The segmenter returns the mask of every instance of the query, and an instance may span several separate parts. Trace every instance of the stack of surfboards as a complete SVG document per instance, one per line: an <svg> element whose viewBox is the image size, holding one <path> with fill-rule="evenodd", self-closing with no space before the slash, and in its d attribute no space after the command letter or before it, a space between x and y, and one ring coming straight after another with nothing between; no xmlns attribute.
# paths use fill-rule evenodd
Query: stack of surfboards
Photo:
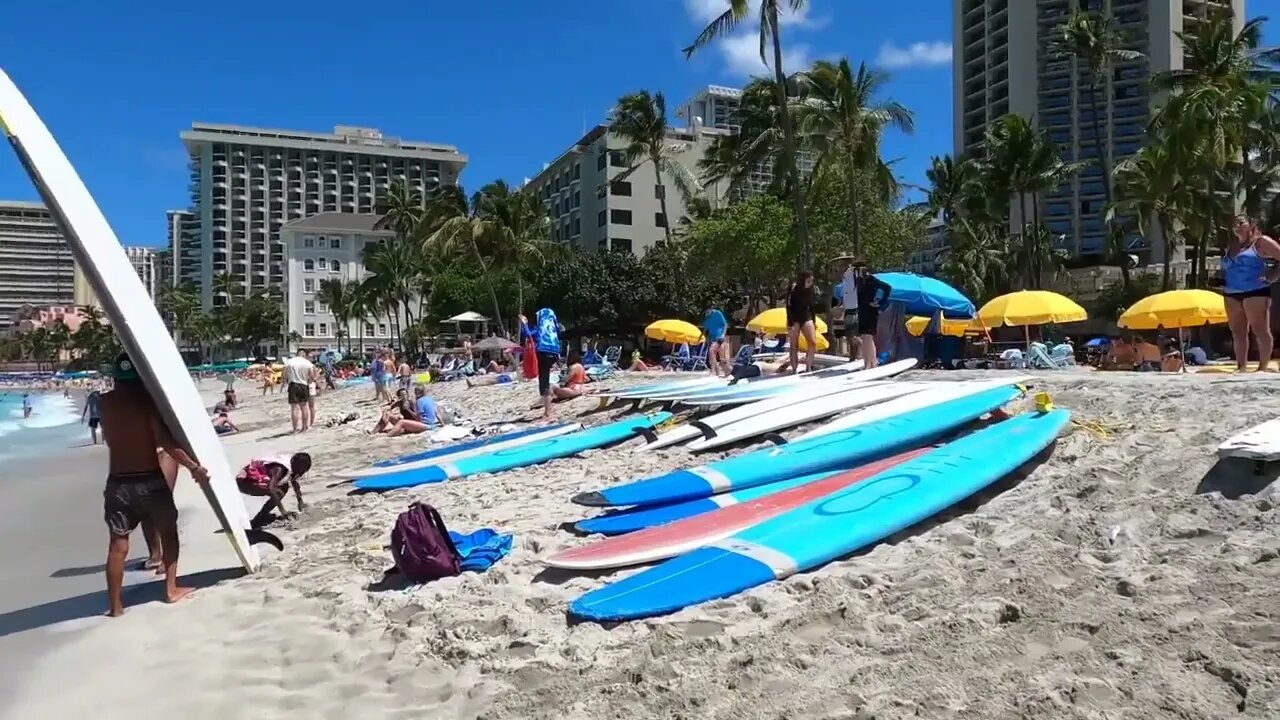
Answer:
<svg viewBox="0 0 1280 720"><path fill-rule="evenodd" d="M585 594L570 605L570 614L585 620L613 621L648 617L722 597L817 566L871 544L928 517L978 491L1030 460L1053 441L1069 418L1064 410L1027 414L995 421L940 447L929 446L985 416L991 416L1023 392L1009 380L936 384L950 387L910 393L852 413L790 443L575 496L575 504L617 509L575 525L579 531L613 536L552 555L543 561L552 567L580 570L611 568L667 560L662 564Z"/></svg>

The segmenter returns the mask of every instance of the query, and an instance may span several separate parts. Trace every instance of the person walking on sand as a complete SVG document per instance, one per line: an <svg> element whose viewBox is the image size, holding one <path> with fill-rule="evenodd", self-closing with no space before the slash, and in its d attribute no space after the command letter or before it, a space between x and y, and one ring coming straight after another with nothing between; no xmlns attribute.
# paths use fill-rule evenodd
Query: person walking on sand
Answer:
<svg viewBox="0 0 1280 720"><path fill-rule="evenodd" d="M103 435L108 448L108 475L104 492L104 518L110 534L106 567L106 580L108 596L108 617L119 617L124 611L122 598L123 576L129 549L129 535L141 524L151 524L158 541L165 581L165 601L173 604L194 590L179 586L177 578L179 551L178 515L171 486L161 466L157 448L162 448L166 456L188 470L196 481L202 484L209 481L208 472L175 441L126 353L116 359L112 369L115 387L101 397L100 405Z"/></svg>
<svg viewBox="0 0 1280 720"><path fill-rule="evenodd" d="M1223 276L1225 304L1238 371L1244 372L1247 368L1250 333L1257 343L1259 361L1258 372L1269 370L1274 341L1270 328L1271 286L1280 279L1280 269L1268 270L1267 261L1280 261L1280 242L1261 233L1256 223L1243 214L1235 218L1230 241L1220 262Z"/></svg>
<svg viewBox="0 0 1280 720"><path fill-rule="evenodd" d="M300 433L309 429L313 420L310 385L314 367L308 358L306 351L300 349L296 355L285 361L284 374L287 380L287 399L289 403L293 432Z"/></svg>
<svg viewBox="0 0 1280 720"><path fill-rule="evenodd" d="M538 375L538 389L543 408L543 420L552 420L552 394L550 380L550 373L559 360L560 354L559 323L555 313L549 306L536 311L535 322L531 327L523 314L520 318L522 335L533 338L537 357Z"/></svg>
<svg viewBox="0 0 1280 720"><path fill-rule="evenodd" d="M879 361L875 340L879 320L880 307L889 300L891 287L873 275L865 263L855 260L853 264L857 274L856 311L857 330L861 355L864 370L878 367Z"/></svg>
<svg viewBox="0 0 1280 720"><path fill-rule="evenodd" d="M860 352L860 334L858 330L858 271L853 259L849 258L842 273L841 280L841 302L843 309L843 325L848 347L848 357L851 362L859 358Z"/></svg>
<svg viewBox="0 0 1280 720"><path fill-rule="evenodd" d="M86 421L87 415L87 425L90 430L93 443L95 445L99 444L98 428L100 423L100 405L101 395L100 391L95 388L90 391L86 398L85 404L82 410L82 421Z"/></svg>
<svg viewBox="0 0 1280 720"><path fill-rule="evenodd" d="M807 343L806 352L806 371L812 371L816 346L815 312L813 308L814 296L813 276L810 272L802 271L797 273L788 293L785 306L788 329L789 367L792 373L797 372L799 339L802 335Z"/></svg>
<svg viewBox="0 0 1280 720"><path fill-rule="evenodd" d="M731 368L726 356L726 334L728 323L724 315L719 309L711 308L705 312L703 325L707 343L706 354L708 367L711 374L718 377L726 376Z"/></svg>

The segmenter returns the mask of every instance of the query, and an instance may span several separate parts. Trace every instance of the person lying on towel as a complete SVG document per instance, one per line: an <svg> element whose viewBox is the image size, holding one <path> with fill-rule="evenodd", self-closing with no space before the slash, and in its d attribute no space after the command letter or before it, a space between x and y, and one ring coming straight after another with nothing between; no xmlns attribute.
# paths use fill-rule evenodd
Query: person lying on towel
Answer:
<svg viewBox="0 0 1280 720"><path fill-rule="evenodd" d="M291 518L297 515L285 510L282 502L291 487L295 495L299 513L306 508L300 490L299 480L311 469L312 461L308 453L300 452L289 456L275 456L252 460L242 468L236 479L240 492L245 495L268 498L262 508L250 522L251 528L259 528L277 519L272 510L279 510L279 518Z"/></svg>

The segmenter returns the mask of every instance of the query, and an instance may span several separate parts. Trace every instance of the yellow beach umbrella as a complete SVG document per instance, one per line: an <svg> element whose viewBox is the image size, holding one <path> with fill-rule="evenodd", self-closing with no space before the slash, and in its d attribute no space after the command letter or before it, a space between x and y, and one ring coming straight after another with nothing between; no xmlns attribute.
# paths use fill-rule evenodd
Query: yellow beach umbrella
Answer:
<svg viewBox="0 0 1280 720"><path fill-rule="evenodd" d="M983 305L978 314L979 321L987 327L1040 325L1054 323L1065 323L1087 320L1087 312L1078 304L1066 297L1049 291L1032 290L1011 293L997 297Z"/></svg>
<svg viewBox="0 0 1280 720"><path fill-rule="evenodd" d="M816 346L815 351L824 351L830 348L830 343L824 334L816 334ZM797 347L802 351L807 350L807 341L803 335L803 334L798 337Z"/></svg>
<svg viewBox="0 0 1280 720"><path fill-rule="evenodd" d="M672 343L695 343L702 337L701 329L689 322L675 319L664 319L653 322L645 328L645 335L652 339Z"/></svg>
<svg viewBox="0 0 1280 720"><path fill-rule="evenodd" d="M757 315L748 322L747 327L749 331L771 335L785 335L788 331L785 308L773 308ZM820 336L828 331L828 327L822 318L815 318L815 330ZM820 339L819 345L823 344Z"/></svg>
<svg viewBox="0 0 1280 720"><path fill-rule="evenodd" d="M1118 320L1118 326L1132 330L1179 329L1209 324L1219 324L1227 322L1224 298L1218 293L1206 290L1191 289L1168 291L1148 296L1131 306Z"/></svg>
<svg viewBox="0 0 1280 720"><path fill-rule="evenodd" d="M944 319L942 323L942 334L957 337L962 337L968 332L980 333L984 330L976 320L962 319L955 320L951 319ZM916 336L922 335L928 327L931 318L920 316L909 317L905 324L906 328L911 335Z"/></svg>

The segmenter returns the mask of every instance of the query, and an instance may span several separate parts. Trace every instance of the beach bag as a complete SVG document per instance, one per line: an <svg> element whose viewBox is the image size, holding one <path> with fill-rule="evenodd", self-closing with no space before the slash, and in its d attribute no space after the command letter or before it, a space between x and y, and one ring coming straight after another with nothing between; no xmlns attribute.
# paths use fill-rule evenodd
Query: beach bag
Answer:
<svg viewBox="0 0 1280 720"><path fill-rule="evenodd" d="M521 359L522 372L524 379L529 380L536 378L538 375L538 364L536 354L536 345L532 338L526 338L524 349Z"/></svg>
<svg viewBox="0 0 1280 720"><path fill-rule="evenodd" d="M437 510L429 505L415 502L404 512L399 515L392 531L391 550L396 569L411 581L420 583L460 574L460 557Z"/></svg>

